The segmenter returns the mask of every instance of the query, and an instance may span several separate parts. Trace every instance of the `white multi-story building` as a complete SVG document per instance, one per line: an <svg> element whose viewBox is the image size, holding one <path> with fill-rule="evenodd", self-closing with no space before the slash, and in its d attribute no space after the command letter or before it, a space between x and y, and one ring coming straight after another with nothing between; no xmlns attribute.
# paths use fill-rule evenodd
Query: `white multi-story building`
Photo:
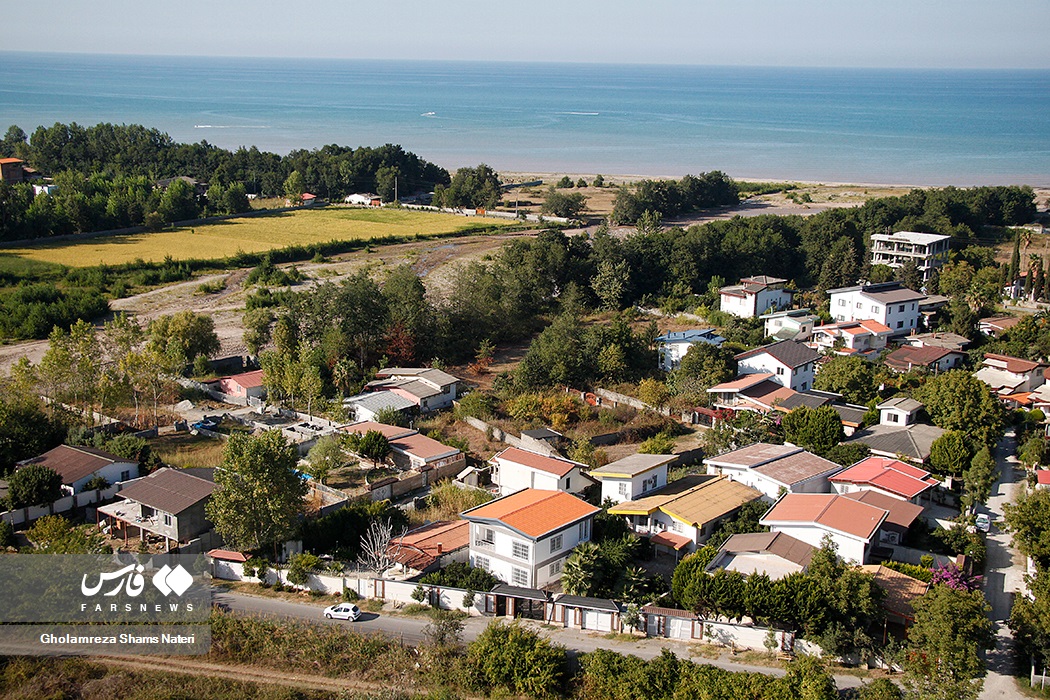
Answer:
<svg viewBox="0 0 1050 700"><path fill-rule="evenodd" d="M548 456L515 447L509 447L494 455L490 461L494 467L493 480L499 485L499 494L505 496L527 488L580 493L593 482L584 475L583 469L586 465L562 458Z"/></svg>
<svg viewBox="0 0 1050 700"><path fill-rule="evenodd" d="M920 325L920 304L927 298L924 294L906 288L899 282L876 283L829 290L831 315L839 322L848 322L872 319L890 328L893 336L904 335L914 332Z"/></svg>
<svg viewBox="0 0 1050 700"><path fill-rule="evenodd" d="M765 314L759 317L764 321L764 329L765 335L779 340L783 339L805 341L809 339L814 331L814 327L819 318L808 309L796 309Z"/></svg>
<svg viewBox="0 0 1050 700"><path fill-rule="evenodd" d="M947 260L950 247L950 237L945 235L903 231L890 234L872 234L871 239L871 261L873 265L877 264L886 265L893 268L900 268L911 259L922 274L924 283L928 281L933 270L943 265Z"/></svg>
<svg viewBox="0 0 1050 700"><path fill-rule="evenodd" d="M799 342L791 340L784 340L739 354L735 358L738 364L738 371L740 375L767 373L771 375L770 380L795 391L805 391L812 388L815 364L820 357L819 353Z"/></svg>
<svg viewBox="0 0 1050 700"><path fill-rule="evenodd" d="M756 317L770 310L778 311L791 306L792 292L783 287L787 280L763 275L740 279L739 284L727 286L720 289L720 310L738 317L747 318Z"/></svg>
<svg viewBox="0 0 1050 700"><path fill-rule="evenodd" d="M566 492L526 489L465 511L461 516L470 522L470 542L469 557L471 566L484 569L511 585L526 588L541 588L559 580L566 560L575 546L591 540L594 516L601 510Z"/></svg>
<svg viewBox="0 0 1050 700"><path fill-rule="evenodd" d="M696 343L705 343L719 347L726 339L716 333L715 329L708 328L666 333L656 338L659 368L666 371L677 369L690 348Z"/></svg>
<svg viewBox="0 0 1050 700"><path fill-rule="evenodd" d="M677 459L677 455L642 454L637 453L590 471L588 475L601 482L601 502L611 499L615 504L642 497L666 485L668 465Z"/></svg>

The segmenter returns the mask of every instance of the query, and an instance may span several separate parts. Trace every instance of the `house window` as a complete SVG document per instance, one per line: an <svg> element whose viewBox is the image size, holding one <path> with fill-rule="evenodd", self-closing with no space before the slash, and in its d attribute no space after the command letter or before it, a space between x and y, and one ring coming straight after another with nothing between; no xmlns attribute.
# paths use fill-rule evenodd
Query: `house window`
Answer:
<svg viewBox="0 0 1050 700"><path fill-rule="evenodd" d="M782 376L784 373L784 368L782 367L777 367L776 370L776 374Z"/></svg>
<svg viewBox="0 0 1050 700"><path fill-rule="evenodd" d="M172 518L170 514L165 513L163 516L163 525L168 526L172 525Z"/></svg>
<svg viewBox="0 0 1050 700"><path fill-rule="evenodd" d="M895 413L890 412L892 413L887 413L887 420L890 422L894 423L898 423L899 421L899 416Z"/></svg>
<svg viewBox="0 0 1050 700"><path fill-rule="evenodd" d="M807 385L808 383L807 382L803 382L801 386L802 391L806 391L808 387Z"/></svg>
<svg viewBox="0 0 1050 700"><path fill-rule="evenodd" d="M489 528L484 528L478 530L476 544L492 546L494 543L494 531Z"/></svg>
<svg viewBox="0 0 1050 700"><path fill-rule="evenodd" d="M874 313L878 313L879 311L879 307L875 305L874 304L871 308L871 311Z"/></svg>
<svg viewBox="0 0 1050 700"><path fill-rule="evenodd" d="M902 328L904 324L904 321L902 320L897 322L897 328Z"/></svg>
<svg viewBox="0 0 1050 700"><path fill-rule="evenodd" d="M514 585L522 587L527 587L529 584L528 572L522 568L513 567L511 577L513 586Z"/></svg>
<svg viewBox="0 0 1050 700"><path fill-rule="evenodd" d="M905 310L905 305L900 305L898 311L900 312L904 312Z"/></svg>
<svg viewBox="0 0 1050 700"><path fill-rule="evenodd" d="M487 557L479 556L475 556L474 560L474 564L476 568L482 569L486 571L490 571L490 561Z"/></svg>
<svg viewBox="0 0 1050 700"><path fill-rule="evenodd" d="M156 512L154 508L147 506L143 505L141 510L142 514L142 518L146 519L154 517Z"/></svg>
<svg viewBox="0 0 1050 700"><path fill-rule="evenodd" d="M553 577L561 574L563 565L563 560L558 560L549 565L549 576Z"/></svg>
<svg viewBox="0 0 1050 700"><path fill-rule="evenodd" d="M838 301L838 305L842 307L846 307L847 303L846 299L839 299Z"/></svg>
<svg viewBox="0 0 1050 700"><path fill-rule="evenodd" d="M514 557L519 559L528 560L529 556L529 548L527 544L515 541L512 545L512 553Z"/></svg>
<svg viewBox="0 0 1050 700"><path fill-rule="evenodd" d="M553 553L561 550L563 546L563 535L560 534L555 536L550 539L550 551Z"/></svg>
<svg viewBox="0 0 1050 700"><path fill-rule="evenodd" d="M671 528L674 532L682 532L682 525L679 521L672 519L670 524Z"/></svg>
<svg viewBox="0 0 1050 700"><path fill-rule="evenodd" d="M914 302L911 306L911 310L915 310L916 306L916 305Z"/></svg>
<svg viewBox="0 0 1050 700"><path fill-rule="evenodd" d="M565 480L564 485L564 489L568 490L570 487L571 477L566 477Z"/></svg>
<svg viewBox="0 0 1050 700"><path fill-rule="evenodd" d="M130 479L130 470L125 470L121 472L120 477L120 481L126 481Z"/></svg>
<svg viewBox="0 0 1050 700"><path fill-rule="evenodd" d="M586 520L581 522L579 528L579 541L585 541L589 540L590 536L590 520Z"/></svg>
<svg viewBox="0 0 1050 700"><path fill-rule="evenodd" d="M618 484L618 492L620 496L627 496L628 489L628 485L625 481Z"/></svg>
<svg viewBox="0 0 1050 700"><path fill-rule="evenodd" d="M857 303L856 301L856 307L857 309L861 309L862 307L862 302L858 301Z"/></svg>

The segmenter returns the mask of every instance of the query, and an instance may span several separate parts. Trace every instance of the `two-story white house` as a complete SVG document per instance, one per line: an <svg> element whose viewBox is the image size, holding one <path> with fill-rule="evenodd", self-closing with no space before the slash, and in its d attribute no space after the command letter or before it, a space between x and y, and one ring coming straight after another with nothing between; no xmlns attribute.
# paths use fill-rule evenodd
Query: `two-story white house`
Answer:
<svg viewBox="0 0 1050 700"><path fill-rule="evenodd" d="M575 546L591 540L594 516L601 510L570 494L560 491L526 489L465 511L461 516L470 522L470 540L469 557L471 566L486 570L511 585L526 588L541 588L559 580L566 560Z"/></svg>
<svg viewBox="0 0 1050 700"><path fill-rule="evenodd" d="M1000 397L1004 397L1024 392L1030 392L1044 384L1046 371L1048 367L1045 363L985 352L981 367L973 374L976 378L984 382Z"/></svg>
<svg viewBox="0 0 1050 700"><path fill-rule="evenodd" d="M807 309L796 309L764 314L760 316L764 323L764 331L766 336L781 340L787 340L808 341L812 335L815 325L820 318Z"/></svg>
<svg viewBox="0 0 1050 700"><path fill-rule="evenodd" d="M718 334L715 329L693 329L685 331L668 332L656 338L659 368L666 371L677 369L690 348L697 343L705 343L719 347L726 339Z"/></svg>
<svg viewBox="0 0 1050 700"><path fill-rule="evenodd" d="M820 547L825 536L830 535L837 548L837 554L841 559L859 564L865 564L873 547L878 546L880 529L889 514L886 510L838 494L812 494L790 493L780 498L760 520L760 524L769 527L771 532L781 532L816 547Z"/></svg>
<svg viewBox="0 0 1050 700"><path fill-rule="evenodd" d="M841 471L844 467L796 446L755 443L730 452L703 460L709 474L722 475L759 491L767 501L774 502L784 493L826 493L832 490L828 478Z"/></svg>
<svg viewBox="0 0 1050 700"><path fill-rule="evenodd" d="M743 375L767 373L771 375L771 380L795 391L805 391L812 388L816 362L820 359L819 353L800 342L791 340L783 340L736 355L738 366L738 374Z"/></svg>
<svg viewBox="0 0 1050 700"><path fill-rule="evenodd" d="M505 496L527 488L579 493L592 483L584 473L587 465L562 458L545 455L513 447L508 447L492 457L490 462L493 466L492 480L499 486L499 494Z"/></svg>
<svg viewBox="0 0 1050 700"><path fill-rule="evenodd" d="M903 266L908 260L913 261L923 277L924 284L929 281L932 271L942 266L947 260L950 248L950 236L943 235L904 231L888 234L872 234L871 239L871 264L885 265L895 269Z"/></svg>
<svg viewBox="0 0 1050 700"><path fill-rule="evenodd" d="M611 499L614 503L618 503L642 497L667 484L667 473L668 465L677 459L677 455L642 454L637 453L590 471L589 475L601 483L601 502Z"/></svg>
<svg viewBox="0 0 1050 700"><path fill-rule="evenodd" d="M53 470L61 477L62 491L67 495L79 493L93 480L100 477L110 485L128 481L139 477L139 465L137 461L126 459L95 448L83 446L60 445L42 454L19 462L17 468L33 464L41 465Z"/></svg>
<svg viewBox="0 0 1050 700"><path fill-rule="evenodd" d="M459 379L440 370L429 368L414 368L392 367L379 370L376 374L377 379L370 382L365 386L368 391L390 391L410 401L417 406L419 411L424 413L449 407L457 397L459 386Z"/></svg>
<svg viewBox="0 0 1050 700"><path fill-rule="evenodd" d="M720 310L738 317L751 318L759 316L770 310L777 311L790 307L792 299L792 291L783 288L787 280L763 275L759 275L741 279L739 284L727 286L720 289Z"/></svg>
<svg viewBox="0 0 1050 700"><path fill-rule="evenodd" d="M830 302L830 314L839 322L849 321L874 320L890 328L893 336L909 334L921 326L920 321L921 316L919 305L927 298L924 294L906 288L899 282L876 283L829 290Z"/></svg>

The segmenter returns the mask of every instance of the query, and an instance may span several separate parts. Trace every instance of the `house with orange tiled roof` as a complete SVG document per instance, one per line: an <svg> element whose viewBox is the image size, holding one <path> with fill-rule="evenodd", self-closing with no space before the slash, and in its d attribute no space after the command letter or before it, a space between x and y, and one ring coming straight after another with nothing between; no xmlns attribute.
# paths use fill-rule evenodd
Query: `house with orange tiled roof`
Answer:
<svg viewBox="0 0 1050 700"><path fill-rule="evenodd" d="M789 493L781 497L760 520L761 525L769 527L771 532L781 532L816 547L821 546L825 536L830 536L841 559L863 564L880 540L879 533L889 514L887 510L838 494L803 494Z"/></svg>
<svg viewBox="0 0 1050 700"><path fill-rule="evenodd" d="M462 512L461 517L470 523L469 561L471 566L484 569L512 586L539 589L560 580L565 561L577 545L591 540L594 517L601 509L563 491L525 489Z"/></svg>
<svg viewBox="0 0 1050 700"><path fill-rule="evenodd" d="M892 330L884 324L872 319L863 319L856 321L845 321L826 324L814 328L811 342L812 346L825 352L834 352L838 354L855 354L870 355L885 349Z"/></svg>
<svg viewBox="0 0 1050 700"><path fill-rule="evenodd" d="M508 447L492 457L490 461L493 466L493 480L499 487L499 495L508 495L527 488L562 491L569 493L580 493L588 486L595 482L583 472L587 465L562 458L550 456L514 447Z"/></svg>
<svg viewBox="0 0 1050 700"><path fill-rule="evenodd" d="M464 520L433 522L410 531L392 541L389 549L391 557L406 571L420 574L436 570L452 562L466 562L468 557L470 529L470 524Z"/></svg>
<svg viewBox="0 0 1050 700"><path fill-rule="evenodd" d="M930 494L939 483L930 473L916 466L894 459L872 455L852 465L848 468L831 477L830 481L836 492L843 495L864 490L872 490L894 498L920 505L925 501L929 501Z"/></svg>

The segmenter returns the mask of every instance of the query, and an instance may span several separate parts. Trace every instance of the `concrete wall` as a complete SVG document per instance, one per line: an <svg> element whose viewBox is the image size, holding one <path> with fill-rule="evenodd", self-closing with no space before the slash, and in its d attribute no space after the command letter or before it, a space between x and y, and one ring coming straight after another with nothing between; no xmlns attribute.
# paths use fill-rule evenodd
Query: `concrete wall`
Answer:
<svg viewBox="0 0 1050 700"><path fill-rule="evenodd" d="M30 523L46 515L62 513L103 501L116 495L121 488L119 484L115 484L103 490L83 492L73 495L63 497L48 505L19 509L0 513L0 518L14 526Z"/></svg>

